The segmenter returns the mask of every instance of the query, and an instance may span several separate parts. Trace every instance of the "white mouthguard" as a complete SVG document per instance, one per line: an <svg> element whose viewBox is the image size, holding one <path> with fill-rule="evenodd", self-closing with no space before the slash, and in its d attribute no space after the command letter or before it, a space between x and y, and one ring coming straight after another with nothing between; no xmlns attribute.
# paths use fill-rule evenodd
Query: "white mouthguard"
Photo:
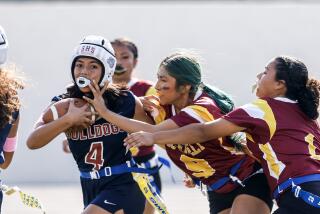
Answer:
<svg viewBox="0 0 320 214"><path fill-rule="evenodd" d="M92 81L84 77L78 77L76 80L76 85L77 83L78 87L83 88L88 86L91 82Z"/></svg>

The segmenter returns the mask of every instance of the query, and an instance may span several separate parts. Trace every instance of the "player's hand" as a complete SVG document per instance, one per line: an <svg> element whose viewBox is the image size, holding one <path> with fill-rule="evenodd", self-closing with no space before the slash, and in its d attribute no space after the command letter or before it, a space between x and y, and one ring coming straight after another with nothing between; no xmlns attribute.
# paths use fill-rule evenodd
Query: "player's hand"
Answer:
<svg viewBox="0 0 320 214"><path fill-rule="evenodd" d="M62 148L65 153L71 153L71 151L69 147L69 143L68 143L67 139L64 139L62 142Z"/></svg>
<svg viewBox="0 0 320 214"><path fill-rule="evenodd" d="M184 185L188 188L194 188L195 186L195 184L192 179L189 175L185 174L184 181L183 179Z"/></svg>
<svg viewBox="0 0 320 214"><path fill-rule="evenodd" d="M154 138L152 133L150 133L141 131L139 132L133 133L127 136L124 140L124 147L125 145L127 149L130 149L132 147L148 146L152 146L154 143Z"/></svg>
<svg viewBox="0 0 320 214"><path fill-rule="evenodd" d="M155 108L159 108L159 99L158 97L154 95L150 95L150 96L139 97L140 100L143 105L144 110L148 112L152 112Z"/></svg>
<svg viewBox="0 0 320 214"><path fill-rule="evenodd" d="M71 124L71 127L77 127L86 128L91 125L92 121L91 120L92 112L86 110L89 106L89 104L85 104L84 106L80 107L76 107L74 103L74 99L71 99L69 105L68 111L66 115Z"/></svg>
<svg viewBox="0 0 320 214"><path fill-rule="evenodd" d="M82 98L84 99L94 107L96 112L100 115L104 114L102 113L108 110L105 104L105 101L102 95L103 95L106 90L108 86L109 82L106 81L103 86L101 90L99 86L94 80L93 80L91 84L89 86L94 96L93 100L85 96Z"/></svg>

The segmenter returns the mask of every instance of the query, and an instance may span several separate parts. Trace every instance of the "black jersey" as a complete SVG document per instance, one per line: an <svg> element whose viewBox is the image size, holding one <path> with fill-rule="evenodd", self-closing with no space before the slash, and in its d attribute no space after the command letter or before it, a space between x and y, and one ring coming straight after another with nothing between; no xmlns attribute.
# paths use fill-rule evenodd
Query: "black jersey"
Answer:
<svg viewBox="0 0 320 214"><path fill-rule="evenodd" d="M81 131L75 131L66 133L70 149L77 164L80 171L87 172L101 169L103 167L113 166L125 163L127 161L131 160L131 156L130 152L126 154L126 149L123 145L123 139L127 136L127 132L123 131L115 125L102 118L98 118L90 127ZM112 111L125 117L130 118L134 117L135 107L135 100L134 95L130 92L124 92L124 94L119 96L119 102L113 106Z"/></svg>

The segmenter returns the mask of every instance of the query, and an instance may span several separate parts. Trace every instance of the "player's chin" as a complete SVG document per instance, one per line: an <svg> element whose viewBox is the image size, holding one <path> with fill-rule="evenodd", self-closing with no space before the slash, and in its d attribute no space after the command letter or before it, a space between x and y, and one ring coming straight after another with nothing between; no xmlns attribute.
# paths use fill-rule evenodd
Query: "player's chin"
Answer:
<svg viewBox="0 0 320 214"><path fill-rule="evenodd" d="M84 93L88 93L92 91L91 90L89 86L87 86L83 88L80 88L80 91Z"/></svg>
<svg viewBox="0 0 320 214"><path fill-rule="evenodd" d="M160 106L161 104L162 106L171 104L171 103L167 101L169 100L167 100L162 96L160 94L159 99Z"/></svg>
<svg viewBox="0 0 320 214"><path fill-rule="evenodd" d="M257 88L255 93L256 97L260 98L264 96L259 89L260 88Z"/></svg>

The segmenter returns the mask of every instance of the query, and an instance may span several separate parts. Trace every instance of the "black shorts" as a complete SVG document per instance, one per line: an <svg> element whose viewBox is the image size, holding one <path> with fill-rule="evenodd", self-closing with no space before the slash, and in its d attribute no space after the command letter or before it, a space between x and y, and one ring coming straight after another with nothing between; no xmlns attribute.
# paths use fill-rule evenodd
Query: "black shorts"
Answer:
<svg viewBox="0 0 320 214"><path fill-rule="evenodd" d="M290 188L283 193L281 194L279 199L277 203L278 203L279 208L273 213L276 214L319 214L320 212L320 208L317 208L310 205L301 199L295 197L293 191L292 193ZM308 182L298 185L304 190L310 192L318 196L320 196L320 181L316 181L312 182Z"/></svg>
<svg viewBox="0 0 320 214"><path fill-rule="evenodd" d="M86 208L90 204L94 204L109 212L113 213L119 210L123 209L125 214L142 214L145 206L145 198L142 192L141 192L137 183L133 181L129 183L120 184L114 185L110 184L106 186L104 182L100 179L87 181L81 178L81 183L82 187L84 204Z"/></svg>
<svg viewBox="0 0 320 214"><path fill-rule="evenodd" d="M157 172L153 174L149 174L148 177L149 177L151 182L155 182L153 183L157 186L156 187L160 194L161 193L162 187L161 179L160 177L160 173L158 170ZM133 157L134 161L138 164L144 163L144 162L148 161L154 157L155 157L156 154L154 152L145 156ZM156 169L158 166L154 167L150 169Z"/></svg>
<svg viewBox="0 0 320 214"><path fill-rule="evenodd" d="M213 191L208 191L208 198L210 209L210 214L215 214L232 207L233 202L236 197L242 194L245 194L253 196L260 199L265 202L270 209L271 212L273 204L273 203L270 192L266 177L263 173L258 173L249 178L243 182L245 186L245 187L240 186L238 187L234 190L228 193L217 193Z"/></svg>

